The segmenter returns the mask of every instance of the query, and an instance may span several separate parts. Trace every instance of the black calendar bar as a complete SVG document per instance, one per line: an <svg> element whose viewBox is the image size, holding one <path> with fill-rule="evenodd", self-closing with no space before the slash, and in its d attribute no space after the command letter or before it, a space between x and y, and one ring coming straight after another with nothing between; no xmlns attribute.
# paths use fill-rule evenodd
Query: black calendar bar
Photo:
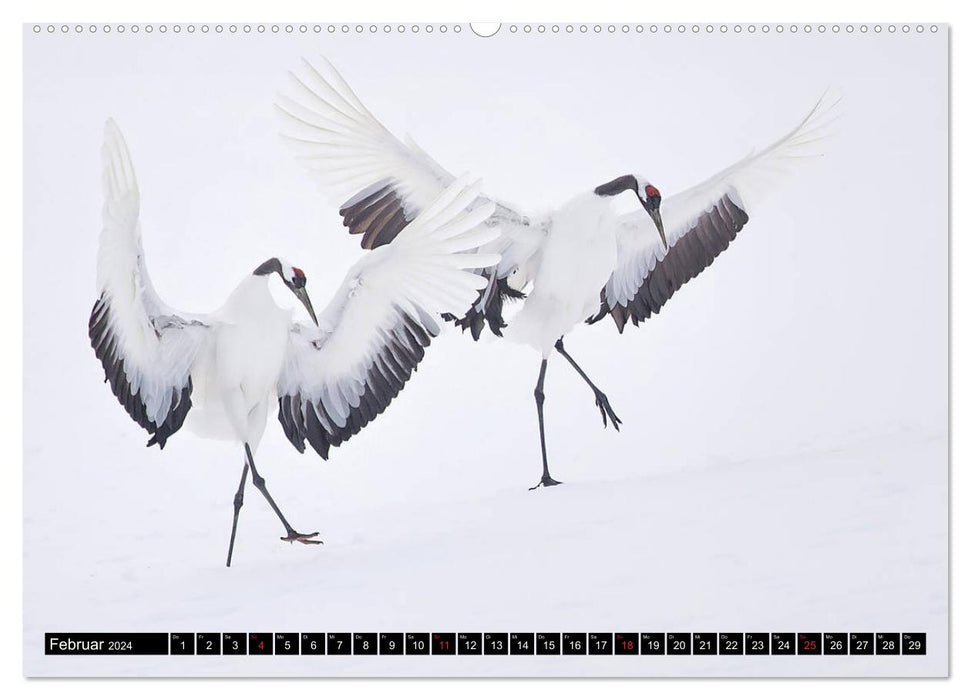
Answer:
<svg viewBox="0 0 971 700"><path fill-rule="evenodd" d="M46 633L44 642L46 655L221 655L225 656L296 655L352 655L360 657L398 655L439 656L473 655L586 656L594 655L685 656L902 656L926 655L927 637L925 632L855 632L851 633L789 632L598 632L482 633L476 632L398 633L176 632L169 633Z"/></svg>
<svg viewBox="0 0 971 700"><path fill-rule="evenodd" d="M169 655L169 633L164 633L47 633L45 637L45 655Z"/></svg>

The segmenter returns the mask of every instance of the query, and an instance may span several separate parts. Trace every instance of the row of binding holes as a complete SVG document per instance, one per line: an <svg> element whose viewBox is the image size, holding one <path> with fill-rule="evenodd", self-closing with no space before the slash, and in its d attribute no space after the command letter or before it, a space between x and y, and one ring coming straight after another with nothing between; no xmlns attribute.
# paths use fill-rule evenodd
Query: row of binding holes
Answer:
<svg viewBox="0 0 971 700"><path fill-rule="evenodd" d="M218 34L225 32L234 33L301 33L360 34L395 33L402 34L461 33L461 25L430 24L394 25L317 25L220 25L147 25L52 25L46 25L46 33L84 33L110 33L167 32L208 33L212 31ZM562 30L566 33L623 33L706 33L739 34L797 33L884 32L893 33L898 32L898 25L858 25L754 25L605 25L514 25L508 27L509 33L558 33ZM909 33L912 29L918 33L924 33L924 25L900 25L899 31ZM45 30L41 25L33 25L33 33L40 33ZM929 25L929 31L935 33L939 30L936 25Z"/></svg>
<svg viewBox="0 0 971 700"><path fill-rule="evenodd" d="M569 34L574 32L599 34L605 31L610 34L619 33L695 33L749 34L764 33L834 33L859 31L861 33L873 32L880 33L885 30L890 33L902 32L909 33L912 29L918 33L923 33L926 28L922 25L886 25L861 25L857 26L851 25L761 25L643 25L570 25L513 25L507 27L510 33L544 33L548 31L554 33L565 32ZM936 25L929 25L929 31L935 33L939 30Z"/></svg>
<svg viewBox="0 0 971 700"><path fill-rule="evenodd" d="M249 25L223 24L209 25L113 25L52 25L46 25L46 32L52 34L59 31L66 34L72 31L76 33L111 33L140 32L151 33L155 31L162 33L170 32L179 33L186 32L191 34L198 31L205 34L212 32L219 34L226 32L233 34L238 33L248 34L281 33L341 33L345 34L410 33L459 33L463 31L461 25L417 25L345 25ZM33 25L33 33L41 33L45 28L40 25Z"/></svg>

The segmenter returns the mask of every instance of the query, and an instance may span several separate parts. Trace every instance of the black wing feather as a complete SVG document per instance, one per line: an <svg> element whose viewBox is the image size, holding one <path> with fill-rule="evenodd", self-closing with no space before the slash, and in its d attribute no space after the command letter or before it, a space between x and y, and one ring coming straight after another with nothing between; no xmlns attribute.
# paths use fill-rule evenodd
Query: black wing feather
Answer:
<svg viewBox="0 0 971 700"><path fill-rule="evenodd" d="M330 449L348 440L384 411L402 389L423 358L436 331L401 311L401 322L387 336L387 345L376 356L366 374L363 392L356 407L352 407L342 427L328 412L321 401L314 406L312 400L298 394L280 396L278 403L278 418L288 439L299 451L304 452L306 441L324 460L328 458Z"/></svg>
<svg viewBox="0 0 971 700"><path fill-rule="evenodd" d="M672 245L665 256L644 279L633 298L625 306L617 303L612 306L607 303L606 289L601 292L601 310L586 323L595 323L610 314L618 329L622 333L628 321L632 321L635 326L661 310L665 303L685 284L711 265L717 256L726 250L749 219L745 210L725 194L709 209L701 214L691 228Z"/></svg>
<svg viewBox="0 0 971 700"><path fill-rule="evenodd" d="M163 449L167 440L181 428L191 406L192 381L190 376L186 386L179 389L173 388L172 404L162 423L158 425L146 415L144 399L139 391L133 393L125 369L124 359L118 354L119 342L112 330L110 320L111 310L107 297L103 295L96 301L89 318L89 337L91 345L105 372L105 381L110 385L112 392L131 418L152 436L146 446L158 445Z"/></svg>

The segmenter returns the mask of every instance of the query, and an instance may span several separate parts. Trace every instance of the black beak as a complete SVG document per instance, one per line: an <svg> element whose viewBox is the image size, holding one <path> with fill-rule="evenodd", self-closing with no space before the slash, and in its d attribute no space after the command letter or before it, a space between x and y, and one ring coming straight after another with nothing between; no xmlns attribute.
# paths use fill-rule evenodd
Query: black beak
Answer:
<svg viewBox="0 0 971 700"><path fill-rule="evenodd" d="M660 213L659 207L657 208L649 209L647 210L654 222L659 233L665 251L667 251L669 247L665 236L663 222Z"/></svg>
<svg viewBox="0 0 971 700"><path fill-rule="evenodd" d="M293 286L289 286L295 295L301 302L308 312L312 319L315 325L319 327L319 323L308 294L305 287L297 288Z"/></svg>

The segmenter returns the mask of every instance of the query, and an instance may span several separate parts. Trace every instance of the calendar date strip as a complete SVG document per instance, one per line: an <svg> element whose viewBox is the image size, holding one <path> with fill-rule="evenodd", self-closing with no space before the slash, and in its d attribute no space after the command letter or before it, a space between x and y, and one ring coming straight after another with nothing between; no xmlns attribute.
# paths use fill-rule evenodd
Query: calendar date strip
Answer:
<svg viewBox="0 0 971 700"><path fill-rule="evenodd" d="M926 655L926 633L678 633L569 633L251 633L45 633L45 655L177 655L268 656L276 655L381 656L497 656L661 656L824 656Z"/></svg>

